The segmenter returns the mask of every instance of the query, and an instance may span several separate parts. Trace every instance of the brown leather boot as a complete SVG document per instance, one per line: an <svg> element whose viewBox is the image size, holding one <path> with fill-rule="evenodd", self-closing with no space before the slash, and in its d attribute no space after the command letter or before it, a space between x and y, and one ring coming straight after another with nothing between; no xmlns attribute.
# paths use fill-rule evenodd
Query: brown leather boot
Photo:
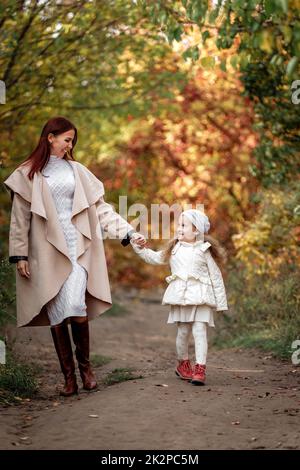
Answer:
<svg viewBox="0 0 300 470"><path fill-rule="evenodd" d="M75 353L78 363L78 365L83 384L83 388L87 390L93 390L97 388L97 383L93 372L92 371L89 359L89 323L87 319L83 322L77 322L73 320L71 322L72 334L74 343L76 347Z"/></svg>
<svg viewBox="0 0 300 470"><path fill-rule="evenodd" d="M73 353L69 333L67 324L64 321L60 324L50 328L53 340L60 364L62 372L64 376L65 380L65 384L64 388L60 391L60 395L65 396L70 396L74 394L78 393L78 388L76 380L74 359L73 358Z"/></svg>

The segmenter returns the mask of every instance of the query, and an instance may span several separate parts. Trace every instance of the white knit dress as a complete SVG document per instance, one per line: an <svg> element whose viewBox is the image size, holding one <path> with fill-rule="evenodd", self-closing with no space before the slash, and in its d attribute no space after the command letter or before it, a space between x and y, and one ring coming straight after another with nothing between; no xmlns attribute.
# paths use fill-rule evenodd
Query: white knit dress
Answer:
<svg viewBox="0 0 300 470"><path fill-rule="evenodd" d="M77 263L76 259L77 241L77 230L71 221L71 217L75 187L75 178L72 166L68 161L51 154L48 164L43 169L42 173L50 189L68 248L71 261L73 267L72 271L58 293L47 305L47 312L51 326L57 325L70 316L78 316L83 317L87 315L86 310L85 295L87 283L87 273L85 269Z"/></svg>

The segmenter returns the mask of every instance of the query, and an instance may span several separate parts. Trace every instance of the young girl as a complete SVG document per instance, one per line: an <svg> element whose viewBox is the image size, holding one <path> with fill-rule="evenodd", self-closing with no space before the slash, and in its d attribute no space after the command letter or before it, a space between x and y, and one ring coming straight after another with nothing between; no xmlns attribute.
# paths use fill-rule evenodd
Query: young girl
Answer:
<svg viewBox="0 0 300 470"><path fill-rule="evenodd" d="M206 377L207 335L207 325L214 327L214 318L213 311L224 311L228 309L225 289L221 272L214 258L221 260L225 258L224 251L213 237L204 235L209 231L210 225L208 217L198 210L191 209L182 212L179 218L176 236L169 244L166 250L157 251L137 246L133 239L131 243L134 250L146 263L161 265L169 263L171 268L171 275L165 279L169 284L163 298L162 305L167 304L171 306L168 323L177 323L178 329L176 341L176 346L178 358L178 364L175 372L181 379L188 380L195 385L204 385ZM192 331L195 344L195 350L196 364L192 368L188 355L188 342Z"/></svg>

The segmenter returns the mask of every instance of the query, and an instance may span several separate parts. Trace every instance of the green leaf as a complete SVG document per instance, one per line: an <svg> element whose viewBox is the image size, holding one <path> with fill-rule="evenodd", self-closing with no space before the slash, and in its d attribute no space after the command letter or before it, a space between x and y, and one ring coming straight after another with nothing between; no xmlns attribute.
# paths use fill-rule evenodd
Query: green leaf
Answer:
<svg viewBox="0 0 300 470"><path fill-rule="evenodd" d="M281 31L284 37L285 43L288 44L289 44L292 38L293 34L292 28L288 26L284 25L283 24L280 28Z"/></svg>
<svg viewBox="0 0 300 470"><path fill-rule="evenodd" d="M200 55L199 49L198 46L194 46L189 48L183 53L183 57L186 61L186 59L190 58L195 61L199 59Z"/></svg>
<svg viewBox="0 0 300 470"><path fill-rule="evenodd" d="M226 59L223 59L220 64L220 69L225 72L227 72Z"/></svg>
<svg viewBox="0 0 300 470"><path fill-rule="evenodd" d="M219 12L219 8L215 8L217 9L212 10L209 15L208 20L208 21L210 24L214 24L217 18L218 18Z"/></svg>
<svg viewBox="0 0 300 470"><path fill-rule="evenodd" d="M191 56L194 61L198 60L200 56L200 55L199 51L198 46L195 46L192 50L192 56Z"/></svg>
<svg viewBox="0 0 300 470"><path fill-rule="evenodd" d="M286 69L286 72L288 76L291 76L295 70L298 63L298 58L294 56L289 62Z"/></svg>
<svg viewBox="0 0 300 470"><path fill-rule="evenodd" d="M183 33L183 30L180 26L176 28L175 29L173 32L173 36L174 38L178 43L181 39L181 37Z"/></svg>
<svg viewBox="0 0 300 470"><path fill-rule="evenodd" d="M158 16L158 21L162 24L164 24L166 22L167 18L167 14L165 10L164 10L160 11L160 12Z"/></svg>
<svg viewBox="0 0 300 470"><path fill-rule="evenodd" d="M274 1L275 0L266 0L265 5L265 11L267 16L271 16L276 10L276 5Z"/></svg>
<svg viewBox="0 0 300 470"><path fill-rule="evenodd" d="M274 43L274 36L272 32L268 30L265 30L260 32L258 38L258 42L260 49L268 53L270 53L273 51Z"/></svg>
<svg viewBox="0 0 300 470"><path fill-rule="evenodd" d="M215 58L212 56L208 56L201 59L201 65L205 68L213 68L215 64Z"/></svg>
<svg viewBox="0 0 300 470"><path fill-rule="evenodd" d="M209 31L204 31L202 34L202 40L204 45L206 41L206 40L212 36L210 35Z"/></svg>
<svg viewBox="0 0 300 470"><path fill-rule="evenodd" d="M241 54L240 57L239 63L240 61L240 67L242 68L246 68L249 63L251 59L250 55L246 54Z"/></svg>
<svg viewBox="0 0 300 470"><path fill-rule="evenodd" d="M234 55L230 58L230 62L233 68L236 69L238 68L239 59L238 55Z"/></svg>
<svg viewBox="0 0 300 470"><path fill-rule="evenodd" d="M276 62L278 58L279 54L274 54L271 59L270 61L270 65L276 65Z"/></svg>
<svg viewBox="0 0 300 470"><path fill-rule="evenodd" d="M288 0L276 0L277 5L281 8L284 13L288 13Z"/></svg>

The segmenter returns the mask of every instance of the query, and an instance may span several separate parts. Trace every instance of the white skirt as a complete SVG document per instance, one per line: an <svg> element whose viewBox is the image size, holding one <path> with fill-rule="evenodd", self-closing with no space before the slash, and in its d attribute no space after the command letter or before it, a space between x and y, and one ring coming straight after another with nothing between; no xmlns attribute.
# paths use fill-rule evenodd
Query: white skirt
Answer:
<svg viewBox="0 0 300 470"><path fill-rule="evenodd" d="M211 306L205 305L171 305L171 310L168 318L167 323L188 322L200 321L206 323L211 327L215 327L214 321L213 310Z"/></svg>

